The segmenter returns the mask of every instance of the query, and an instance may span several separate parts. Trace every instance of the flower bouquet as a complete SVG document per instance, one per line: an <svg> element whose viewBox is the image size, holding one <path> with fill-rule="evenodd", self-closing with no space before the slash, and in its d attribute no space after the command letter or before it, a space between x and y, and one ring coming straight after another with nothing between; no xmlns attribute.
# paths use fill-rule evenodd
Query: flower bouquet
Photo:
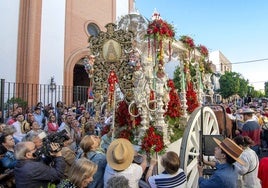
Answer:
<svg viewBox="0 0 268 188"><path fill-rule="evenodd" d="M161 38L173 39L175 35L175 33L172 25L161 19L156 19L154 20L149 25L147 31L147 35L150 36Z"/></svg>
<svg viewBox="0 0 268 188"><path fill-rule="evenodd" d="M197 93L195 91L193 87L193 83L191 82L189 82L187 88L186 96L187 102L187 106L188 106L187 110L190 114L191 113L199 106L198 101Z"/></svg>
<svg viewBox="0 0 268 188"><path fill-rule="evenodd" d="M185 35L181 36L179 40L183 43L186 48L191 51L192 50L194 50L195 46L194 40L190 37Z"/></svg>
<svg viewBox="0 0 268 188"><path fill-rule="evenodd" d="M208 57L208 53L209 55L208 50L205 46L202 45L199 45L196 49L200 52L201 56L206 57Z"/></svg>
<svg viewBox="0 0 268 188"><path fill-rule="evenodd" d="M163 136L161 132L157 130L154 126L150 126L146 131L142 139L141 146L141 151L146 153L147 155L151 156L157 153L161 154L166 151L165 150L166 147L163 140Z"/></svg>
<svg viewBox="0 0 268 188"><path fill-rule="evenodd" d="M181 104L180 99L174 84L173 80L170 79L168 82L168 87L170 88L169 97L170 99L168 103L168 108L166 112L165 111L165 116L169 116L171 118L176 118L181 116L182 115L181 112Z"/></svg>
<svg viewBox="0 0 268 188"><path fill-rule="evenodd" d="M116 111L115 118L116 123L118 126L118 133L117 137L119 138L123 138L127 139L131 142L133 143L134 141L135 135L139 126L141 126L141 118L140 116L136 117L132 117L129 112L128 109L129 106L126 101L121 101L120 103L119 101L118 107ZM138 110L137 108L133 108L132 111L133 114L138 114Z"/></svg>
<svg viewBox="0 0 268 188"><path fill-rule="evenodd" d="M169 41L169 54L171 54L171 40L172 42L175 38L175 32L173 26L162 19L158 13L154 13L158 15L153 21L149 23L147 30L148 44L148 57L150 53L150 45L151 41L150 40L152 37L153 41L153 52L155 53L158 48L159 51L159 58L161 62L162 60L162 43L164 39L170 40Z"/></svg>

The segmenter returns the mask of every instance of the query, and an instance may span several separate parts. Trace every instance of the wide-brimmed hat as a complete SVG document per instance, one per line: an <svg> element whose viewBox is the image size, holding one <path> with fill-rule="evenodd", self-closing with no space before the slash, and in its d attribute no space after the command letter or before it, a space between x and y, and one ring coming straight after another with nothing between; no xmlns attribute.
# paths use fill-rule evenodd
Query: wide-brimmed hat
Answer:
<svg viewBox="0 0 268 188"><path fill-rule="evenodd" d="M115 170L120 171L121 171L129 167L133 160L134 156L134 149L132 145L128 140L123 138L119 138L119 139L114 140L109 146L107 150L106 156L109 166Z"/></svg>
<svg viewBox="0 0 268 188"><path fill-rule="evenodd" d="M238 114L251 114L255 113L254 110L253 110L249 108L246 108L242 110L243 111Z"/></svg>
<svg viewBox="0 0 268 188"><path fill-rule="evenodd" d="M243 151L243 149L237 145L234 141L229 138L226 138L222 141L218 140L217 138L213 138L217 145L225 152L231 157L238 162L243 165L245 165L245 162L239 158L239 157Z"/></svg>

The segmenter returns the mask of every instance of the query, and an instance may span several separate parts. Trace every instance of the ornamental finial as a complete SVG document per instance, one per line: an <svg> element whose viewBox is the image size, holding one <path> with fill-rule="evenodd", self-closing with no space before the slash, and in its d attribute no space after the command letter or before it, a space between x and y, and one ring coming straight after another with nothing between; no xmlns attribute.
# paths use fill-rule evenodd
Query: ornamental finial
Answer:
<svg viewBox="0 0 268 188"><path fill-rule="evenodd" d="M160 20L161 19L160 15L161 14L157 12L156 7L155 9L152 16L152 20Z"/></svg>

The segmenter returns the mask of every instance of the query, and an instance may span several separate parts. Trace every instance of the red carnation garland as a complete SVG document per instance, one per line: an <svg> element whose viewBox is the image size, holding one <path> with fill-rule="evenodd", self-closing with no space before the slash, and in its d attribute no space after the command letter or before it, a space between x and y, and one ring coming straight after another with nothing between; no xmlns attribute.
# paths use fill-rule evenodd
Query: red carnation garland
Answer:
<svg viewBox="0 0 268 188"><path fill-rule="evenodd" d="M140 116L136 117L132 117L129 112L128 107L129 109L129 105L125 102L127 101L121 101L120 103L119 101L118 107L116 111L115 118L116 122L119 127L118 132L119 130L117 137L120 138L124 138L129 140L132 142L134 138L134 131L135 131L137 127L141 125L141 118ZM133 113L131 114L138 114L138 109L134 107L133 108L131 112Z"/></svg>
<svg viewBox="0 0 268 188"><path fill-rule="evenodd" d="M141 117L139 116L135 118L132 117L129 112L128 109L129 106L128 105L126 102L127 101L121 101L120 103L119 101L118 107L116 111L116 120L117 124L121 127L124 126L128 126L132 128L132 125L137 126L139 126L141 121ZM136 108L134 108L132 113L136 115L138 113L138 109Z"/></svg>
<svg viewBox="0 0 268 188"><path fill-rule="evenodd" d="M142 138L141 149L143 151L147 153L148 154L152 155L155 153L160 153L160 154L164 152L165 151L165 147L163 139L163 135L153 126L150 126L146 131L144 137Z"/></svg>
<svg viewBox="0 0 268 188"><path fill-rule="evenodd" d="M166 115L172 118L181 117L182 114L181 109L181 104L180 99L174 84L173 80L170 79L168 82L168 86L170 89L169 95L170 99L168 104L168 108L165 114Z"/></svg>
<svg viewBox="0 0 268 188"><path fill-rule="evenodd" d="M182 35L184 36L181 36L179 40L184 44L187 49L191 51L192 50L194 50L195 46L194 40L190 37L186 35Z"/></svg>
<svg viewBox="0 0 268 188"><path fill-rule="evenodd" d="M156 51L156 47L157 43L158 43L160 51L160 55L161 55L162 47L162 41L163 39L167 39L169 40L169 49L170 59L171 57L171 43L170 41L173 41L175 38L175 33L174 29L172 25L163 20L158 16L158 17L151 22L148 26L147 32L148 40L148 53L150 50L150 38L153 38L153 46L152 50L154 54ZM149 57L149 52L148 55Z"/></svg>
<svg viewBox="0 0 268 188"><path fill-rule="evenodd" d="M200 52L201 56L208 57L208 53L209 55L208 50L204 45L199 45L197 48L198 51Z"/></svg>
<svg viewBox="0 0 268 188"><path fill-rule="evenodd" d="M190 114L191 113L199 106L198 102L197 93L194 91L192 82L188 82L187 87L186 97L187 101L187 106L188 106L187 110Z"/></svg>
<svg viewBox="0 0 268 188"><path fill-rule="evenodd" d="M132 131L128 129L124 129L120 131L118 135L118 138L124 138L130 141L132 141L134 139L134 135Z"/></svg>
<svg viewBox="0 0 268 188"><path fill-rule="evenodd" d="M117 109L116 112L116 121L120 127L127 125L130 123L130 115L128 111L128 105L125 101L121 101L121 103L120 101Z"/></svg>

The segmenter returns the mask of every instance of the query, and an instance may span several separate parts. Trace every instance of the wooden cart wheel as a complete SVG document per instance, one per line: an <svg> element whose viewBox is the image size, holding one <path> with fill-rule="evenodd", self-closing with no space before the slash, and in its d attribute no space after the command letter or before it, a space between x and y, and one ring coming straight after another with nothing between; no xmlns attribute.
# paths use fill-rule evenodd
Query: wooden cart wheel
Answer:
<svg viewBox="0 0 268 188"><path fill-rule="evenodd" d="M195 188L198 187L198 176L199 178L197 166L199 153L200 143L201 118L201 109L202 107L199 107L190 115L186 128L184 132L181 144L180 153L181 165L180 163L181 168L185 171L187 178L187 187ZM213 111L210 107L203 107L203 131L203 135L219 135L219 129L217 120L215 115Z"/></svg>

